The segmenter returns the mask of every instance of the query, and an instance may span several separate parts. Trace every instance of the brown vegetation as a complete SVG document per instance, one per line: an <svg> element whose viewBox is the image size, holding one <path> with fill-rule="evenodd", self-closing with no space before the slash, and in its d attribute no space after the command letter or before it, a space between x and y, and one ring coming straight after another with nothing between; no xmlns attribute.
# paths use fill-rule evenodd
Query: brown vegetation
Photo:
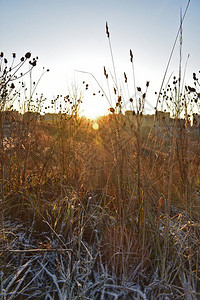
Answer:
<svg viewBox="0 0 200 300"><path fill-rule="evenodd" d="M1 188L0 263L1 267L0 282L0 295L3 299L198 299L200 293L199 224L200 200L199 196L200 182L199 156L200 152L198 117L195 115L194 127L190 125L190 112L199 111L199 82L197 76L193 76L196 88L186 86L182 94L180 90L181 78L173 78L173 85L159 93L155 115L150 117L143 114L149 82L146 82L145 91L136 86L135 80L133 54L130 49L130 60L132 68L134 97L129 99L132 109L123 117L123 96L118 85L110 39L108 24L106 22L106 30L111 52L114 74L110 85L109 76L104 66L104 74L108 84L109 98L99 84L101 91L108 100L113 97L114 107L110 107L110 115L98 118L99 130L94 130L91 121L79 116L79 109L82 99L75 88L72 95L64 97L64 104L60 104L56 115L40 118L43 97L35 100L35 107L32 103L35 89L31 85L30 98L24 102L25 111L22 115L13 110L12 102L16 97L21 104L21 94L15 90L14 82L22 77L18 72L32 55L29 51L20 61L16 72L15 66L8 69L6 60L0 55L2 73L0 85L1 108L0 113L0 157L1 169L0 180ZM25 74L29 73L36 64L37 58L29 62L31 66ZM158 111L158 104L168 109L168 113ZM128 91L128 78L124 72L125 83ZM59 96L51 102L56 105Z"/></svg>

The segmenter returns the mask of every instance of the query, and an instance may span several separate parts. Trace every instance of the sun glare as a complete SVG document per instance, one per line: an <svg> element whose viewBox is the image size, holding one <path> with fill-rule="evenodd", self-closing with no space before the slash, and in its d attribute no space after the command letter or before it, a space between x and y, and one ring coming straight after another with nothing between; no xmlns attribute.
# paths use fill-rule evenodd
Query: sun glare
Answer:
<svg viewBox="0 0 200 300"><path fill-rule="evenodd" d="M99 124L96 122L94 122L92 126L92 127L94 130L98 130L99 128Z"/></svg>
<svg viewBox="0 0 200 300"><path fill-rule="evenodd" d="M82 113L85 117L90 119L92 120L96 120L98 117L103 116L108 114L108 108L109 108L107 103L106 103L105 99L96 99L94 97L92 98L83 99L82 112Z"/></svg>
<svg viewBox="0 0 200 300"><path fill-rule="evenodd" d="M104 107L99 107L95 105L93 106L86 105L83 109L83 115L88 118L92 120L94 120L99 117L106 114L107 113L107 109Z"/></svg>

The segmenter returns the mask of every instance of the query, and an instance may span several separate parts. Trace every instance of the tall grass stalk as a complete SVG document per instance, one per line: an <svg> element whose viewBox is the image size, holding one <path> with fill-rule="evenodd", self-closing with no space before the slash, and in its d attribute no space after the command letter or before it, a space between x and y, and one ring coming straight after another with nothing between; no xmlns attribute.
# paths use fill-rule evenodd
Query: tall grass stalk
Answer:
<svg viewBox="0 0 200 300"><path fill-rule="evenodd" d="M164 74L160 88L157 99L156 106L156 110L157 110L160 97L163 87L167 74L171 61L176 45L179 37L180 33L182 30L183 23L187 13L191 0L188 0L188 2L182 18L181 17L181 22L175 39L171 52L169 58Z"/></svg>
<svg viewBox="0 0 200 300"><path fill-rule="evenodd" d="M110 52L111 56L112 63L113 67L114 76L115 80L115 86L119 94L118 88L118 84L116 72L115 62L113 54L113 52L111 44L110 34L108 24L106 21L106 34L108 39Z"/></svg>

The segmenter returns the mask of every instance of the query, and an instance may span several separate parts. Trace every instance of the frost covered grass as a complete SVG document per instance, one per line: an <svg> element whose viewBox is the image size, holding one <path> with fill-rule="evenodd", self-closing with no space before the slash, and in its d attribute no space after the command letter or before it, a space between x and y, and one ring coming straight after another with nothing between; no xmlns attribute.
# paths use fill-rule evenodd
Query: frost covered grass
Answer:
<svg viewBox="0 0 200 300"><path fill-rule="evenodd" d="M84 299L153 299L165 297L172 300L175 296L179 299L187 298L192 299L196 299L197 295L195 281L195 276L191 278L191 274L186 264L190 261L192 268L192 258L189 259L185 258L189 250L191 254L192 247L198 247L194 234L195 224L184 224L184 220L180 220L180 214L171 225L171 233L174 243L174 255L172 245L171 246L170 255L172 256L168 268L169 274L168 279L160 280L158 265L154 270L148 270L148 266L142 268L141 261L136 267L132 266L129 274L125 274L122 281L114 272L109 270L109 265L104 263L103 253L99 234L96 229L93 243L86 242L83 237L78 236L75 234L65 239L61 232L55 233L49 224L50 232L43 232L35 236L33 233L34 224L20 224L16 222L5 222L5 232L7 240L7 246L1 250L1 258L6 262L1 269L1 285L2 297L9 299L14 299L20 296L26 299L32 299L36 298L40 299L80 299L81 296ZM162 228L160 228L160 234L162 237Z"/></svg>

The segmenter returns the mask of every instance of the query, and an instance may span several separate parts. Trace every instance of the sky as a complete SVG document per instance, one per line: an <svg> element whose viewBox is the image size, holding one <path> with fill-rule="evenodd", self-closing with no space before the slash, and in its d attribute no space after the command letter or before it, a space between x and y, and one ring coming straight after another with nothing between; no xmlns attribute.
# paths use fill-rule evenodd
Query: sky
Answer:
<svg viewBox="0 0 200 300"><path fill-rule="evenodd" d="M108 39L105 30L105 25L108 21L111 43L118 83L122 90L124 85L124 71L127 75L129 86L129 96L126 88L122 92L124 96L125 109L129 109L129 98L134 92L132 70L129 53L132 48L133 55L136 85L144 89L147 80L151 82L147 95L147 104L145 108L147 113L151 112L156 102L155 91L159 91L166 67L180 23L180 11L184 12L189 0L59 0L0 0L0 9L1 13L0 24L0 51L4 52L5 56L10 60L14 51L19 58L28 51L39 58L37 66L32 75L36 81L44 68L49 68L50 72L44 75L38 87L38 93L42 92L49 101L59 94L67 95L70 89L75 83L84 96L82 110L88 115L103 114L107 112L110 105L105 97L98 93L99 88L98 83L109 94L104 74L104 66L110 75L114 73ZM183 26L182 68L184 69L188 54L190 54L186 71L186 83L191 85L193 72L199 73L200 67L200 0L191 0ZM179 66L179 41L176 46L166 78L172 74L177 75ZM110 81L109 86L112 91L113 80L109 74ZM86 92L83 81L89 84L89 88ZM76 71L90 72L92 75ZM97 96L92 96L93 92Z"/></svg>

